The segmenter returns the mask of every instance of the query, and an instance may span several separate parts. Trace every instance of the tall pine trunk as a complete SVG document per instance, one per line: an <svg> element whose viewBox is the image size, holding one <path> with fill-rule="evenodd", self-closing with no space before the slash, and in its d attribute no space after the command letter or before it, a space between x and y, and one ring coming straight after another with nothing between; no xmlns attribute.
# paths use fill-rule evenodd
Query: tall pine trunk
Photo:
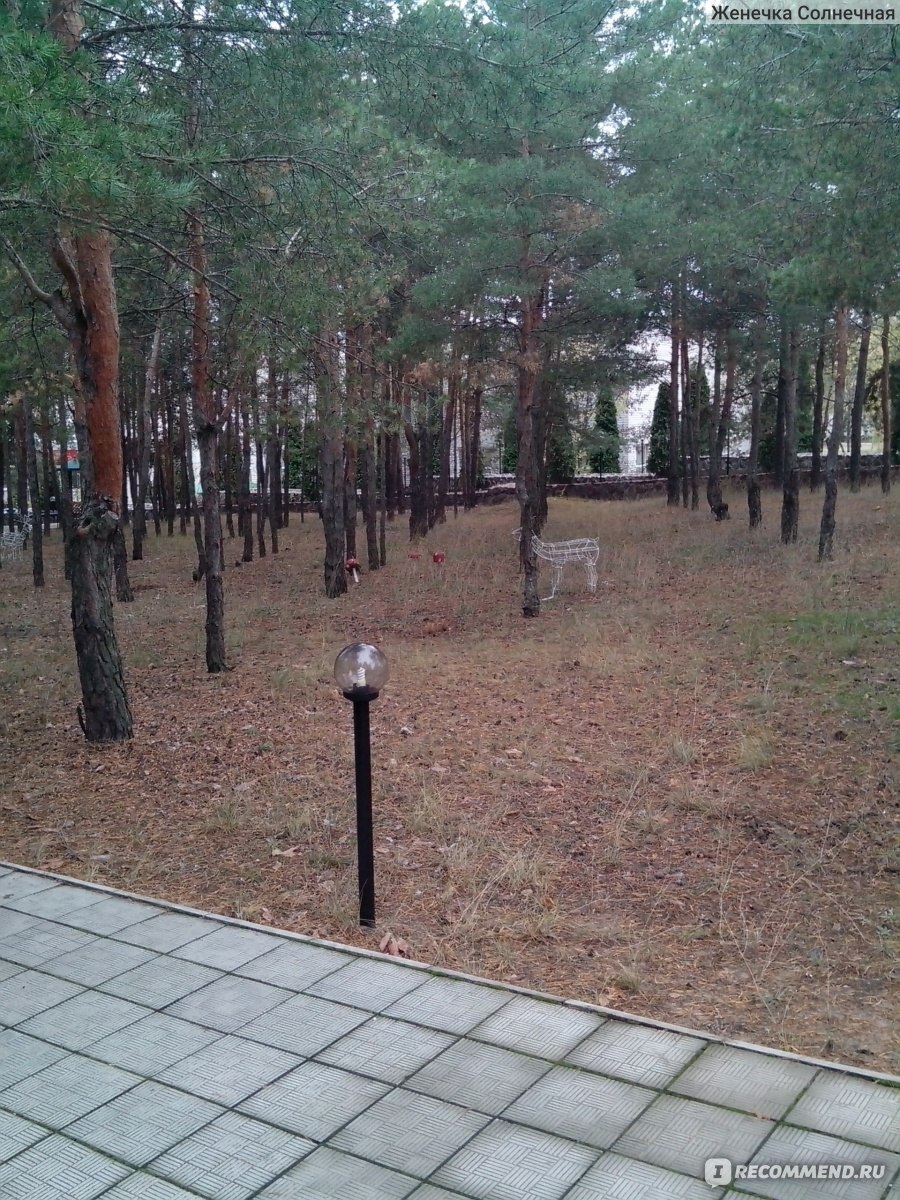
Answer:
<svg viewBox="0 0 900 1200"><path fill-rule="evenodd" d="M866 390L868 357L872 325L872 313L867 307L863 313L859 347L854 395L851 411L850 430L851 439L849 469L850 489L852 493L859 493L861 484L861 457L862 423Z"/></svg>
<svg viewBox="0 0 900 1200"><path fill-rule="evenodd" d="M764 360L764 323L761 318L754 331L754 368L751 385L750 439L747 486L749 522L751 528L758 528L762 523L762 512L760 488L758 478L758 462L761 426L761 409Z"/></svg>
<svg viewBox="0 0 900 1200"><path fill-rule="evenodd" d="M812 456L810 479L810 490L814 492L819 488L821 481L822 446L824 411L824 399L825 391L824 374L826 350L825 323L823 322L820 328L815 369L815 383L813 413Z"/></svg>
<svg viewBox="0 0 900 1200"><path fill-rule="evenodd" d="M538 563L532 540L541 531L540 510L541 496L540 491L538 431L536 427L536 405L539 401L538 365L541 360L539 333L543 315L544 295L542 290L527 298L521 309L517 405L517 435L518 453L515 488L520 510L520 563L523 574L523 616L536 617L540 612L540 600L538 588Z"/></svg>
<svg viewBox="0 0 900 1200"><path fill-rule="evenodd" d="M42 505L38 475L32 402L28 395L22 395L23 421L26 443L27 467L32 516L31 536L32 544L32 566L34 587L39 588L45 587L43 555L43 525L41 517Z"/></svg>
<svg viewBox="0 0 900 1200"><path fill-rule="evenodd" d="M132 558L140 561L143 557L143 545L147 530L146 511L150 480L151 432L151 415L153 398L159 367L162 337L162 318L160 317L155 328L145 373L143 389L139 392L137 404L137 423L139 463L135 512L132 530L133 547Z"/></svg>
<svg viewBox="0 0 900 1200"><path fill-rule="evenodd" d="M880 382L882 429L882 458L880 476L881 490L884 495L889 494L891 489L891 441L892 437L891 422L890 383L890 315L884 313L881 338L882 358L882 366Z"/></svg>
<svg viewBox="0 0 900 1200"><path fill-rule="evenodd" d="M721 482L721 465L729 427L734 396L737 361L737 347L733 332L729 327L725 333L726 358L724 391L721 390L721 337L717 337L715 381L713 410L709 431L710 462L707 483L707 497L710 509L719 522L728 516L728 506L723 502Z"/></svg>
<svg viewBox="0 0 900 1200"><path fill-rule="evenodd" d="M836 505L838 486L838 459L843 430L848 352L848 314L846 304L842 299L836 310L835 321L836 361L834 381L834 396L832 422L828 443L825 484L825 496L820 527L819 550L819 562L833 557L833 542L836 523Z"/></svg>
<svg viewBox="0 0 900 1200"><path fill-rule="evenodd" d="M676 282L672 283L671 342L670 353L669 424L667 480L667 506L678 506L679 498L679 361L680 327L678 304L680 285Z"/></svg>
<svg viewBox="0 0 900 1200"><path fill-rule="evenodd" d="M198 213L192 212L189 219L191 262L193 271L192 352L192 396L200 459L200 474L203 514L203 550L201 564L204 568L206 600L206 663L209 674L227 670L224 617L224 588L222 564L222 534L220 506L218 435L219 429L215 398L210 385L211 346L210 341L210 300L203 223Z"/></svg>
<svg viewBox="0 0 900 1200"><path fill-rule="evenodd" d="M790 326L787 376L784 397L784 457L781 523L781 540L783 545L796 542L798 534L799 512L799 467L797 454L798 444L798 423L797 419L800 330L795 324Z"/></svg>
<svg viewBox="0 0 900 1200"><path fill-rule="evenodd" d="M337 335L331 331L325 331L319 341L315 354L317 420L320 433L321 508L325 546L324 575L325 593L328 598L335 598L347 592L347 578L345 554L343 425L339 371L339 347Z"/></svg>
<svg viewBox="0 0 900 1200"><path fill-rule="evenodd" d="M774 478L777 485L782 486L784 482L785 450L785 399L788 386L790 349L788 324L786 318L782 318L780 327L779 360L774 437Z"/></svg>
<svg viewBox="0 0 900 1200"><path fill-rule="evenodd" d="M242 563L253 562L254 546L251 505L250 479L251 473L251 456L250 417L247 404L242 394L239 401L242 430L241 437L241 475L238 508L239 526L243 539Z"/></svg>

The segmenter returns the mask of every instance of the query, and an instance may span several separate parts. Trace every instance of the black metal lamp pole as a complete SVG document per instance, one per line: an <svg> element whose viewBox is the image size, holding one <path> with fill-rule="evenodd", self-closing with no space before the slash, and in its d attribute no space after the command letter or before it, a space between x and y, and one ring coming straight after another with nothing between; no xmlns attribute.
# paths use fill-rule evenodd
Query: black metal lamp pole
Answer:
<svg viewBox="0 0 900 1200"><path fill-rule="evenodd" d="M378 692L363 697L353 692L344 692L345 697L353 702L353 714L358 865L359 922L363 926L373 927L375 923L374 838L373 829L371 747L369 711L370 702L378 696Z"/></svg>
<svg viewBox="0 0 900 1200"><path fill-rule="evenodd" d="M359 920L360 926L375 927L374 835L373 830L371 749L369 706L378 696L388 674L387 662L382 653L373 646L358 643L345 648L335 661L335 677L346 699L353 703L353 712L358 868Z"/></svg>

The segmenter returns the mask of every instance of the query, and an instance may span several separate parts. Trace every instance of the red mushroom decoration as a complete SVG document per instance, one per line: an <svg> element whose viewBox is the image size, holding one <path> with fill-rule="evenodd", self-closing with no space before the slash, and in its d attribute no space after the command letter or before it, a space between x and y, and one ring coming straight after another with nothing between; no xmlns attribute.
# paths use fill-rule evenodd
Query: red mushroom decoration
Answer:
<svg viewBox="0 0 900 1200"><path fill-rule="evenodd" d="M438 551L434 552L432 561L436 564L441 565L445 562L445 552Z"/></svg>
<svg viewBox="0 0 900 1200"><path fill-rule="evenodd" d="M350 557L346 561L346 569L355 584L360 584L359 571L360 565L358 559Z"/></svg>

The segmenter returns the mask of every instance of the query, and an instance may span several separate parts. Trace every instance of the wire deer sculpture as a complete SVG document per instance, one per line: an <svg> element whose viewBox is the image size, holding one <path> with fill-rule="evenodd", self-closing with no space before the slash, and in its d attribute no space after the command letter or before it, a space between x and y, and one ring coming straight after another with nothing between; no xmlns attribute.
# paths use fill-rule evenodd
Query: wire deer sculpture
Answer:
<svg viewBox="0 0 900 1200"><path fill-rule="evenodd" d="M20 524L20 528L0 533L0 554L12 560L19 559L31 533L31 519L27 514Z"/></svg>
<svg viewBox="0 0 900 1200"><path fill-rule="evenodd" d="M537 557L549 563L552 571L552 587L550 595L541 599L548 601L554 599L558 594L564 567L571 563L582 563L586 569L588 588L592 593L596 591L597 581L597 572L596 565L599 558L599 540L592 538L573 539L559 542L544 542L535 535L532 539L532 546ZM513 536L517 541L521 541L521 527L513 530Z"/></svg>

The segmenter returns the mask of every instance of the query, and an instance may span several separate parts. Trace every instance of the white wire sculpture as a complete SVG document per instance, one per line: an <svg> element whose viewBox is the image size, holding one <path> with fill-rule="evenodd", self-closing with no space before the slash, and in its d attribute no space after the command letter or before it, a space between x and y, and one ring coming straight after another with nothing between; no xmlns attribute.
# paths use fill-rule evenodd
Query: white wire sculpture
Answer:
<svg viewBox="0 0 900 1200"><path fill-rule="evenodd" d="M532 546L538 558L550 563L552 571L552 589L550 595L540 599L548 601L557 597L562 578L563 569L567 564L578 562L584 564L587 575L588 588L592 593L596 591L597 581L596 563L599 557L599 540L592 538L583 538L557 542L544 542L536 536L532 536ZM513 530L513 536L517 541L521 541L521 527Z"/></svg>
<svg viewBox="0 0 900 1200"><path fill-rule="evenodd" d="M31 532L31 519L26 516L19 529L0 533L0 554L12 560L16 560L20 558L23 549Z"/></svg>

